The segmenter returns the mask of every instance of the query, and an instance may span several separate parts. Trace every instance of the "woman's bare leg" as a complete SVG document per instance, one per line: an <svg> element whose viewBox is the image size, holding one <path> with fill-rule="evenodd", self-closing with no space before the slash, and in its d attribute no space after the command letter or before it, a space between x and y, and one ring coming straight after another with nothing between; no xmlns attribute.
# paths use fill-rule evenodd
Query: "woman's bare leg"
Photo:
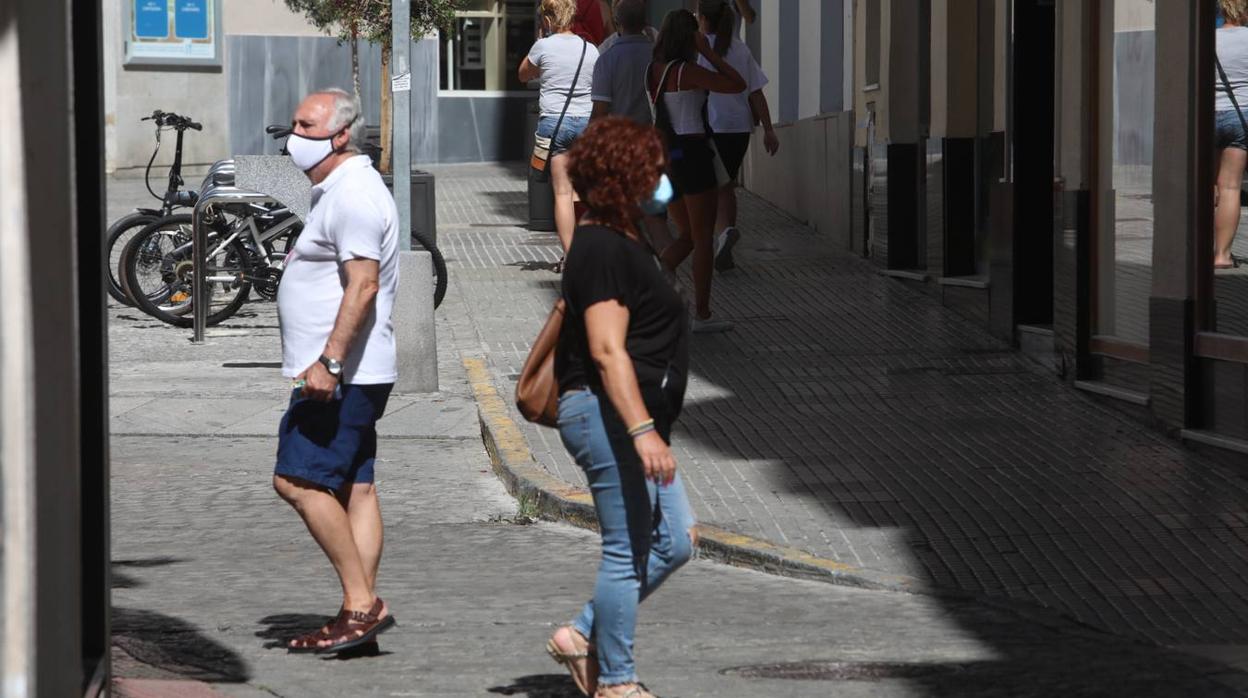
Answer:
<svg viewBox="0 0 1248 698"><path fill-rule="evenodd" d="M1217 180L1217 194L1214 220L1215 228L1215 265L1228 266L1232 264L1231 249L1239 224L1241 211L1240 194L1245 167L1248 162L1248 151L1233 146L1220 150Z"/></svg>
<svg viewBox="0 0 1248 698"><path fill-rule="evenodd" d="M693 250L693 277L695 289L695 301L697 317L705 319L711 316L710 303L714 256L713 241L718 195L717 189L686 197L686 205Z"/></svg>
<svg viewBox="0 0 1248 698"><path fill-rule="evenodd" d="M550 164L552 187L554 191L554 214L557 233L565 254L570 247L576 222L572 183L570 179L568 157L564 152L551 157Z"/></svg>
<svg viewBox="0 0 1248 698"><path fill-rule="evenodd" d="M687 198L683 197L670 203L668 210L669 217L676 225L678 236L673 242L664 249L661 255L661 260L666 268L673 271L678 267L693 250L693 245L690 221L686 204Z"/></svg>

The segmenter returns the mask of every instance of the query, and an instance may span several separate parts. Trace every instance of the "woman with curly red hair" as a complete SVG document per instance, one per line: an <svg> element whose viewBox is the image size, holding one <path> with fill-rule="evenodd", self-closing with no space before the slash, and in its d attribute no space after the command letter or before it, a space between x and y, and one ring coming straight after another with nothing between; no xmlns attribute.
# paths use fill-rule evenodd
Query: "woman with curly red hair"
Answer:
<svg viewBox="0 0 1248 698"><path fill-rule="evenodd" d="M584 471L595 503L602 540L602 557L593 596L571 626L558 628L546 646L551 656L568 668L582 692L602 698L648 698L652 695L637 682L633 655L637 605L692 556L693 515L670 448L671 431L682 405L688 368L685 302L669 281L655 253L638 228L643 203L654 199L666 166L666 150L656 130L623 117L608 117L593 121L569 152L571 179L588 212L574 233L561 284L567 310L555 357L555 372L559 385L559 429L564 446Z"/></svg>

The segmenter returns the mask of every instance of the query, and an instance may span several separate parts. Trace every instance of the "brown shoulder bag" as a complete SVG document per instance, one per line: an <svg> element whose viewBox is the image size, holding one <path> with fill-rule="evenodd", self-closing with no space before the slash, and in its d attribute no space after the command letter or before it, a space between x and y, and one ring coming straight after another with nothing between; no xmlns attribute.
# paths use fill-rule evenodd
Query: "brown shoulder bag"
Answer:
<svg viewBox="0 0 1248 698"><path fill-rule="evenodd" d="M561 297L555 304L542 329L534 341L529 354L521 370L515 396L517 407L526 420L545 426L556 427L557 423L559 390L554 371L554 359L565 312L565 302Z"/></svg>

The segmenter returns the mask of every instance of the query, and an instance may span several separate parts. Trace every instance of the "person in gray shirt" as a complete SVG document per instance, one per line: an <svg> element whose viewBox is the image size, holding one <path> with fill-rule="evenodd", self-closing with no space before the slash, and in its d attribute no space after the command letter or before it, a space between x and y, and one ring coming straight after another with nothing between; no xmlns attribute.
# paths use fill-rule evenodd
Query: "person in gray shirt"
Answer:
<svg viewBox="0 0 1248 698"><path fill-rule="evenodd" d="M618 115L627 117L639 123L651 124L652 117L645 88L646 69L652 59L653 41L643 33L646 27L645 0L615 0L613 12L619 33L609 40L594 66L591 96L593 104L592 116Z"/></svg>

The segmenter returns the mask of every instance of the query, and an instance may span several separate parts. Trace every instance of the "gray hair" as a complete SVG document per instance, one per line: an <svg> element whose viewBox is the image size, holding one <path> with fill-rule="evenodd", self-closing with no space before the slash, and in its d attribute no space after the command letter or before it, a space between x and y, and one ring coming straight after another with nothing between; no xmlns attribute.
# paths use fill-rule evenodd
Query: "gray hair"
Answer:
<svg viewBox="0 0 1248 698"><path fill-rule="evenodd" d="M333 133L345 127L349 140L345 149L350 152L359 152L366 138L366 126L359 100L345 90L335 87L318 90L315 94L326 94L333 98L333 111L328 126L329 131Z"/></svg>

